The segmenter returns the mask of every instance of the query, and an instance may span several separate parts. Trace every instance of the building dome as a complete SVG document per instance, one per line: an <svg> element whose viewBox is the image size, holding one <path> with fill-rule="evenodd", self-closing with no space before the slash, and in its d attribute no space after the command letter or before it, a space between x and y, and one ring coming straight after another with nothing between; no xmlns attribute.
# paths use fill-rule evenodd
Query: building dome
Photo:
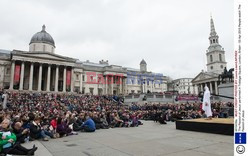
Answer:
<svg viewBox="0 0 250 156"><path fill-rule="evenodd" d="M55 43L53 39L50 34L45 31L45 27L46 29L45 25L42 26L42 30L41 32L37 32L36 35L35 33L31 39L30 44L35 43L43 43L53 45L51 46L55 47Z"/></svg>
<svg viewBox="0 0 250 156"><path fill-rule="evenodd" d="M142 59L142 62L141 60L140 65L145 64L146 66L146 63L144 59Z"/></svg>

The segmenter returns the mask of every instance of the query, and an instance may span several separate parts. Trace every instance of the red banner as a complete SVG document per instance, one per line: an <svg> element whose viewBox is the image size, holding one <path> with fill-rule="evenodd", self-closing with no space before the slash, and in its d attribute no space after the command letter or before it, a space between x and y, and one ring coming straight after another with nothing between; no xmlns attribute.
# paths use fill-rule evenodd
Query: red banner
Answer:
<svg viewBox="0 0 250 156"><path fill-rule="evenodd" d="M20 72L21 66L20 65L16 65L15 67L14 78L14 83L18 83L20 79Z"/></svg>
<svg viewBox="0 0 250 156"><path fill-rule="evenodd" d="M66 75L66 84L67 86L71 85L71 70L67 70Z"/></svg>
<svg viewBox="0 0 250 156"><path fill-rule="evenodd" d="M180 95L176 98L180 101L198 101L198 96L190 95Z"/></svg>

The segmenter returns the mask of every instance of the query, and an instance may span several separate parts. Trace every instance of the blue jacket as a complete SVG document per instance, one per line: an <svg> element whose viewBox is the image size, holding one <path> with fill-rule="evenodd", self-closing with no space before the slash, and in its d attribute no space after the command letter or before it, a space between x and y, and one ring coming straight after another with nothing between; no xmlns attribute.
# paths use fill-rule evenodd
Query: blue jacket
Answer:
<svg viewBox="0 0 250 156"><path fill-rule="evenodd" d="M84 122L84 126L88 126L91 130L96 130L95 123L91 118L89 118Z"/></svg>

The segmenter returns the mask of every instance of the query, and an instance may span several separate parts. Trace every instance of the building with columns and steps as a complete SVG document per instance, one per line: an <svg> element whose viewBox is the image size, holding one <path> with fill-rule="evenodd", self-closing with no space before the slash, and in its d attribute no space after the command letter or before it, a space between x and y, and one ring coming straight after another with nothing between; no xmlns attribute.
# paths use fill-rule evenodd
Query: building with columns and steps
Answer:
<svg viewBox="0 0 250 156"><path fill-rule="evenodd" d="M198 92L200 92L204 91L204 88L206 84L209 88L211 93L214 94L218 94L218 86L220 83L218 77L218 76L224 72L224 68L228 67L227 66L227 63L225 59L225 53L224 49L219 43L219 37L215 30L214 21L213 23L213 19L211 16L210 23L210 29L211 27L209 38L209 46L206 52L207 63L206 65L207 69L206 71L202 70L192 81L193 85L198 88Z"/></svg>
<svg viewBox="0 0 250 156"><path fill-rule="evenodd" d="M175 86L175 90L178 91L179 94L198 94L197 87L195 88L193 84L192 83L193 78L181 78L173 80L173 85Z"/></svg>
<svg viewBox="0 0 250 156"><path fill-rule="evenodd" d="M69 92L87 93L96 95L109 94L118 94L141 93L149 91L152 92L160 92L167 91L167 87L168 77L147 71L147 65L144 59L140 64L140 69L129 68L116 65L109 65L108 61L101 60L99 63L95 63L88 61L81 61L78 59L62 56L55 53L55 43L51 35L47 33L45 25L43 25L42 30L33 35L29 44L29 51L15 50L0 50L0 88L8 89L10 90L48 92L60 92L64 93ZM160 81L158 80L160 76Z"/></svg>

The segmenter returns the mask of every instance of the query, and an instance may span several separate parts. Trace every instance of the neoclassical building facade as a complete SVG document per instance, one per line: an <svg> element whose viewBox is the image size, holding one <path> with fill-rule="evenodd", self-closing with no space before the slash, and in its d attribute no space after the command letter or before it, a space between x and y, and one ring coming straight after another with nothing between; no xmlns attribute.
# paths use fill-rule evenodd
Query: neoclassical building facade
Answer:
<svg viewBox="0 0 250 156"><path fill-rule="evenodd" d="M134 93L157 92L162 92L167 91L167 85L169 78L160 74L147 71L147 65L145 60L142 60L140 64L140 69L129 68L116 65L109 65L108 61L101 60L99 63L95 63L88 61L81 61L78 59L62 56L55 53L55 43L50 34L46 32L46 28L44 25L41 31L33 35L29 44L29 51L13 50L12 51L6 50L0 50L0 88L4 88L10 90L48 92L69 92L88 93L96 95L109 94L125 94Z"/></svg>

